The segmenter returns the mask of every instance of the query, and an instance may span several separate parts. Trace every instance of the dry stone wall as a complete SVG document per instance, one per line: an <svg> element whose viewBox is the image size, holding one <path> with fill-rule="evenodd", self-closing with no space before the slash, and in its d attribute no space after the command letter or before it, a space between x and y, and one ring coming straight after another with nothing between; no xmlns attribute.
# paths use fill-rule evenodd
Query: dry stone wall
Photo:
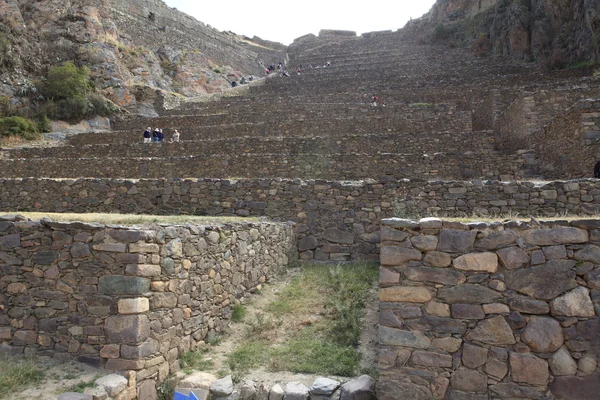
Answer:
<svg viewBox="0 0 600 400"><path fill-rule="evenodd" d="M379 359L381 374L378 384L378 398L387 400L403 398L418 399L560 399L579 400L596 398L600 384L598 361L600 346L600 222L596 220L560 221L537 223L460 223L427 218L418 221L393 219L382 220L381 239Z"/></svg>
<svg viewBox="0 0 600 400"><path fill-rule="evenodd" d="M4 312L0 315L0 344L9 346L11 352L28 355L36 354L71 359L116 371L134 371L138 386L149 378L159 383L179 368L178 357L222 330L229 318L234 304L247 296L295 257L295 234L290 224L254 223L214 226L185 225L181 226L120 227L98 224L53 222L49 220L34 221L12 216L0 217L0 306Z"/></svg>
<svg viewBox="0 0 600 400"><path fill-rule="evenodd" d="M346 261L353 259L378 259L380 219L403 215L425 215L464 216L501 214L518 216L594 215L600 213L600 180L563 181L544 183L480 181L466 182L429 182L421 180L390 180L349 182L317 180L247 179L234 180L200 179L119 180L99 179L57 180L51 179L0 179L0 211L85 212L171 215L266 216L277 221L295 221L299 240L298 247L302 259Z"/></svg>
<svg viewBox="0 0 600 400"><path fill-rule="evenodd" d="M541 131L531 136L529 140L531 148L535 150L536 160L539 169L543 171L544 175L557 178L566 177L580 177L593 176L594 166L600 159L600 98L580 100L564 114L557 117Z"/></svg>

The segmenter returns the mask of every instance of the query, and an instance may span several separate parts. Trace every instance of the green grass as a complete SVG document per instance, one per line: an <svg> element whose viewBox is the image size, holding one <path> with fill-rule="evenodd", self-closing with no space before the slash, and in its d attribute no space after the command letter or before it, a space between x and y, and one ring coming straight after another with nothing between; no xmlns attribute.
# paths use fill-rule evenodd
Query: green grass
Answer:
<svg viewBox="0 0 600 400"><path fill-rule="evenodd" d="M73 392L82 393L84 392L86 388L91 388L95 386L95 380L99 378L97 377L96 377L89 381L83 381L73 385L65 390L67 392Z"/></svg>
<svg viewBox="0 0 600 400"><path fill-rule="evenodd" d="M1 398L16 391L21 388L40 382L44 378L44 373L32 360L16 360L4 356L0 356L0 398Z"/></svg>
<svg viewBox="0 0 600 400"><path fill-rule="evenodd" d="M239 323L237 322L242 322L246 316L247 312L247 309L241 304L235 304L232 311L231 317L231 321L234 322Z"/></svg>
<svg viewBox="0 0 600 400"><path fill-rule="evenodd" d="M188 374L194 371L203 371L208 370L212 368L214 364L211 359L205 359L206 354L208 350L197 350L188 352L182 355L179 360L182 368L184 372Z"/></svg>
<svg viewBox="0 0 600 400"><path fill-rule="evenodd" d="M229 355L228 362L230 370L239 374L242 374L250 370L267 364L270 357L270 349L268 343L260 340L258 341L248 341L239 346Z"/></svg>
<svg viewBox="0 0 600 400"><path fill-rule="evenodd" d="M72 222L76 221L81 222L130 225L140 225L156 223L184 224L188 223L199 224L218 224L236 222L240 222L257 221L257 218L223 217L192 216L188 215L168 216L137 214L114 214L92 213L54 213L32 212L22 212L17 211L13 212L7 212L0 215L9 214L19 214L31 219L36 220L46 217L52 219L53 221Z"/></svg>
<svg viewBox="0 0 600 400"><path fill-rule="evenodd" d="M259 313L248 322L249 327L246 341L237 347L229 356L229 366L233 374L238 375L262 366L271 371L288 371L300 373L352 376L359 371L360 355L357 348L362 327L362 319L369 292L378 275L377 264L360 263L331 266L315 265L304 265L300 273L279 293L278 298L267 307L265 313ZM285 323L284 332L277 330Z"/></svg>

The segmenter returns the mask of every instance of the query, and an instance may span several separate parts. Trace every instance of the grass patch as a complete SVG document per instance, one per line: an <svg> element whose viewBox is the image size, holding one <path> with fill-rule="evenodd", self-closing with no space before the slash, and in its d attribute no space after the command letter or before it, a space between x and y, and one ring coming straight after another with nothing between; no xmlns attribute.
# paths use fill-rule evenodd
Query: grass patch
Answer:
<svg viewBox="0 0 600 400"><path fill-rule="evenodd" d="M81 222L87 222L91 223L96 222L107 224L136 225L140 225L158 223L181 224L191 223L196 224L204 224L211 225L236 222L256 222L258 218L224 217L190 216L191 215L168 216L151 215L123 214L85 213L84 214L68 213L20 212L7 212L2 214L19 214L31 219L36 220L46 217L52 219L53 221L72 222L76 221Z"/></svg>
<svg viewBox="0 0 600 400"><path fill-rule="evenodd" d="M249 341L239 346L229 355L228 362L230 370L238 374L244 374L250 370L267 364L269 360L271 351L266 341Z"/></svg>
<svg viewBox="0 0 600 400"><path fill-rule="evenodd" d="M185 373L189 374L193 371L204 371L209 369L214 366L213 360L205 358L207 350L197 350L188 352L181 356L179 360L182 368Z"/></svg>
<svg viewBox="0 0 600 400"><path fill-rule="evenodd" d="M243 321L246 316L247 312L247 309L241 304L235 304L232 311L231 317L231 321L234 322L238 323Z"/></svg>
<svg viewBox="0 0 600 400"><path fill-rule="evenodd" d="M377 264L360 263L331 266L315 265L304 265L301 270L279 294L277 299L268 305L264 313L258 313L248 322L247 341L238 346L229 356L229 367L236 376L258 367L264 367L271 371L288 371L292 372L331 375L352 376L359 371L360 355L357 348L362 327L362 318L371 288L378 275Z"/></svg>
<svg viewBox="0 0 600 400"><path fill-rule="evenodd" d="M20 360L10 359L5 356L0 356L0 398L1 398L16 391L21 388L40 382L44 378L44 373L32 360Z"/></svg>
<svg viewBox="0 0 600 400"><path fill-rule="evenodd" d="M346 346L331 342L322 338L304 338L302 339L293 340L281 347L272 349L269 369L274 371L281 370L287 370L297 373L320 374L327 375L350 376L354 375L360 360L360 354L352 347Z"/></svg>
<svg viewBox="0 0 600 400"><path fill-rule="evenodd" d="M570 70L576 69L580 69L593 68L598 66L598 63L591 61L580 61L566 66L565 69Z"/></svg>
<svg viewBox="0 0 600 400"><path fill-rule="evenodd" d="M91 388L95 386L95 380L99 378L95 376L95 378L89 381L83 381L78 383L71 386L64 391L68 392L72 392L83 393L87 388Z"/></svg>

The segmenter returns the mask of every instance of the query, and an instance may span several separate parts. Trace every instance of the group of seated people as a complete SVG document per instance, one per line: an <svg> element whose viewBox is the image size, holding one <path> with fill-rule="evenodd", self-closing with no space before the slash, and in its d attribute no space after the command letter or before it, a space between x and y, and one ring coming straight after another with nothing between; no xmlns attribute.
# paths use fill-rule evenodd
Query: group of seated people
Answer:
<svg viewBox="0 0 600 400"><path fill-rule="evenodd" d="M156 142L154 143L164 142L165 136L162 129L156 128L153 131L151 127L148 127L143 134L143 143L147 143ZM180 133L175 129L170 142L179 142L180 138Z"/></svg>

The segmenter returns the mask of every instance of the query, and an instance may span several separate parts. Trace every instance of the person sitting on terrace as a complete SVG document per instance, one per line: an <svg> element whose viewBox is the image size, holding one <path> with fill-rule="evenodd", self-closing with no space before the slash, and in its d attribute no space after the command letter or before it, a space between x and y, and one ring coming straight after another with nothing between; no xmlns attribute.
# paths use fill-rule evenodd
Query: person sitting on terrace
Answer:
<svg viewBox="0 0 600 400"><path fill-rule="evenodd" d="M151 129L151 127L149 127L144 131L143 136L143 143L150 143L151 141L152 134Z"/></svg>
<svg viewBox="0 0 600 400"><path fill-rule="evenodd" d="M163 131L162 127L159 131L159 142L163 142L165 137Z"/></svg>
<svg viewBox="0 0 600 400"><path fill-rule="evenodd" d="M231 87L233 88L237 86L237 82L236 81L232 81L231 83Z"/></svg>
<svg viewBox="0 0 600 400"><path fill-rule="evenodd" d="M156 127L152 133L152 142L159 142L160 133L160 129Z"/></svg>
<svg viewBox="0 0 600 400"><path fill-rule="evenodd" d="M179 142L180 140L180 134L176 128L173 134L172 141L175 142Z"/></svg>
<svg viewBox="0 0 600 400"><path fill-rule="evenodd" d="M246 84L246 80L245 77L242 76L241 80L240 78L240 84Z"/></svg>
<svg viewBox="0 0 600 400"><path fill-rule="evenodd" d="M331 62L329 61L327 61L326 67L331 67Z"/></svg>
<svg viewBox="0 0 600 400"><path fill-rule="evenodd" d="M374 94L373 93L372 99L371 106L376 107L378 102L378 97Z"/></svg>

